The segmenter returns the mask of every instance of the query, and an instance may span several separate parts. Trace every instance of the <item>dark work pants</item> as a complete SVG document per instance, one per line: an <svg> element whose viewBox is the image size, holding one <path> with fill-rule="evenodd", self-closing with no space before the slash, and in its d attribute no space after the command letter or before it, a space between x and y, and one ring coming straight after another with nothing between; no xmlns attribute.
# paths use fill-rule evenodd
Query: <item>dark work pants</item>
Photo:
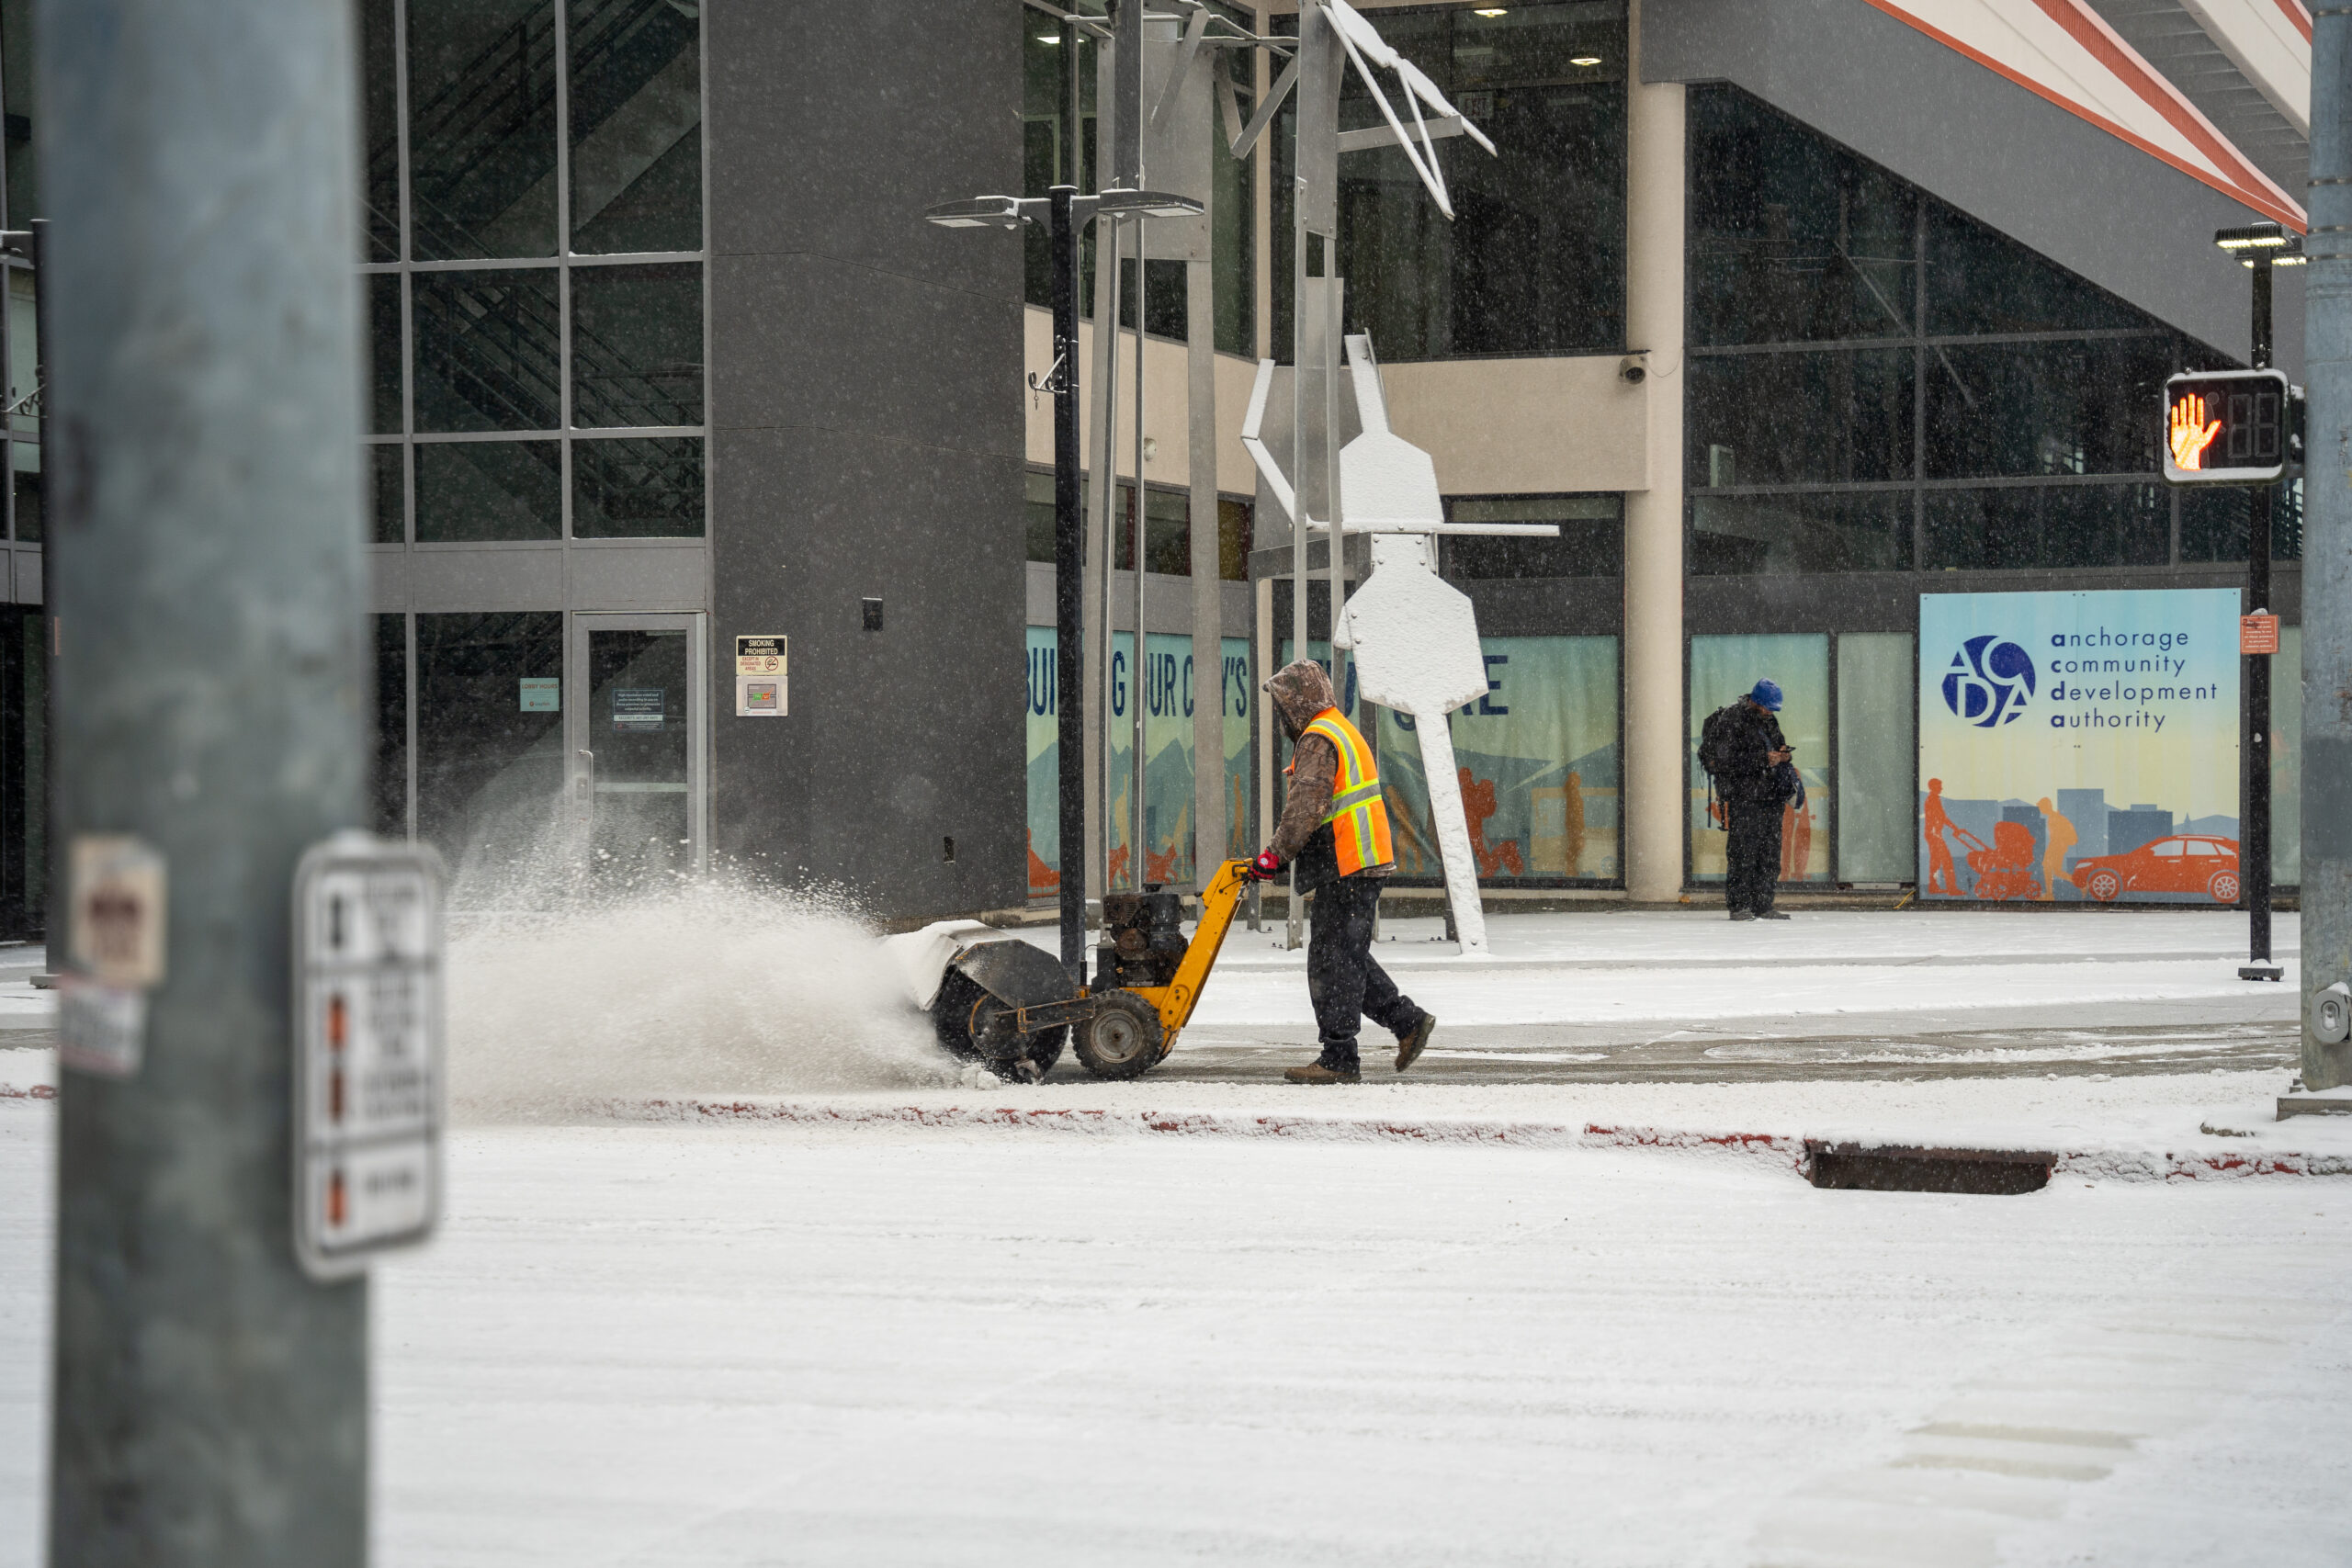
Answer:
<svg viewBox="0 0 2352 1568"><path fill-rule="evenodd" d="M1726 897L1728 908L1735 912L1744 909L1761 915L1772 908L1780 868L1783 808L1781 802L1729 802Z"/></svg>
<svg viewBox="0 0 2352 1568"><path fill-rule="evenodd" d="M1327 884L1315 893L1310 914L1310 940L1307 964L1310 993L1318 1028L1321 1065L1335 1070L1360 1071L1357 1037L1362 1017L1368 1016L1401 1038L1419 1021L1422 1010L1403 995L1370 953L1374 912L1381 882L1373 878L1355 875Z"/></svg>

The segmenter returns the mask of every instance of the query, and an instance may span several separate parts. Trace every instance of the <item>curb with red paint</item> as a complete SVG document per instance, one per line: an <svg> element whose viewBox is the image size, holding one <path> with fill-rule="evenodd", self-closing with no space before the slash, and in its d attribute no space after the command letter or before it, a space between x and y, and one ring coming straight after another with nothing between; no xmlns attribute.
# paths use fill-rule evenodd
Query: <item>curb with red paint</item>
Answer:
<svg viewBox="0 0 2352 1568"><path fill-rule="evenodd" d="M760 1123L813 1127L901 1127L950 1131L1021 1131L1112 1136L1156 1134L1211 1137L1285 1138L1336 1142L1402 1142L1571 1149L1623 1149L1734 1157L1803 1176L1807 1159L1804 1137L1781 1134L1703 1132L1659 1127L1463 1119L1396 1120L1209 1111L998 1106L844 1105L782 1100L677 1098L590 1098L565 1102L560 1113L586 1119L676 1124ZM2152 1147L2079 1148L2061 1153L2052 1176L2095 1181L2171 1181L2266 1177L2352 1177L2352 1155L2178 1151Z"/></svg>

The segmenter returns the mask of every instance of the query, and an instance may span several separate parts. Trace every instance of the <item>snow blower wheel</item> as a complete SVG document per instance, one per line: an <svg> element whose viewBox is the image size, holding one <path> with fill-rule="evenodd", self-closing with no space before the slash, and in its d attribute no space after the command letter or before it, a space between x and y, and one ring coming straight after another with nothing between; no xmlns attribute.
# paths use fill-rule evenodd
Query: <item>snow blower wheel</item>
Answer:
<svg viewBox="0 0 2352 1568"><path fill-rule="evenodd" d="M1093 1005L1088 1017L1080 1026L1075 1049L1080 1061L1095 1077L1113 1079L1135 1079L1159 1063L1166 1054L1158 1010L1145 998L1132 991L1110 990L1090 998Z"/></svg>
<svg viewBox="0 0 2352 1568"><path fill-rule="evenodd" d="M936 1036L943 1047L960 1062L978 1062L1002 1077L1038 1081L1060 1060L1069 1032L1066 1027L1041 1031L1024 1042L1011 1025L1011 1010L964 974L949 972L931 1010Z"/></svg>

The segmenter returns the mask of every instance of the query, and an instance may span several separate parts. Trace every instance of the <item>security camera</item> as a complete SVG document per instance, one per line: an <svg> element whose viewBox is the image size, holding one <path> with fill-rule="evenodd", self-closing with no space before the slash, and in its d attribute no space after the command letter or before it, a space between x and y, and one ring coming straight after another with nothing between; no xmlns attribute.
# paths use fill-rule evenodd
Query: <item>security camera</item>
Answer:
<svg viewBox="0 0 2352 1568"><path fill-rule="evenodd" d="M1621 360L1618 373L1621 378L1629 385L1639 385L1646 378L1645 351L1630 354Z"/></svg>

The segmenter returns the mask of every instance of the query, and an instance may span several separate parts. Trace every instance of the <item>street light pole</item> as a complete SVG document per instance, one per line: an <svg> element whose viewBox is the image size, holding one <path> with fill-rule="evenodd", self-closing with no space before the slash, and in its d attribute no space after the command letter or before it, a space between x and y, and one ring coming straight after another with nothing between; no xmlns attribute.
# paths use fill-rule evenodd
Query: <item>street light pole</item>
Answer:
<svg viewBox="0 0 2352 1568"><path fill-rule="evenodd" d="M1079 350L1077 187L1064 183L1050 189L1049 230L1054 350L1055 558L1056 581L1059 907L1060 958L1075 982L1084 983L1085 834L1083 690L1081 637L1083 599L1080 414L1076 370Z"/></svg>
<svg viewBox="0 0 2352 1568"><path fill-rule="evenodd" d="M1089 197L1067 184L1052 186L1046 197L987 197L933 207L925 220L943 228L991 227L1018 231L1026 221L1048 224L1055 360L1046 381L1031 380L1032 389L1054 395L1055 457L1057 759L1059 857L1059 919L1062 961L1076 984L1084 985L1084 783L1080 644L1083 600L1080 429L1078 378L1078 232L1094 217L1196 217L1202 209L1188 198L1153 191L1111 190ZM1116 291L1098 329L1116 332Z"/></svg>

